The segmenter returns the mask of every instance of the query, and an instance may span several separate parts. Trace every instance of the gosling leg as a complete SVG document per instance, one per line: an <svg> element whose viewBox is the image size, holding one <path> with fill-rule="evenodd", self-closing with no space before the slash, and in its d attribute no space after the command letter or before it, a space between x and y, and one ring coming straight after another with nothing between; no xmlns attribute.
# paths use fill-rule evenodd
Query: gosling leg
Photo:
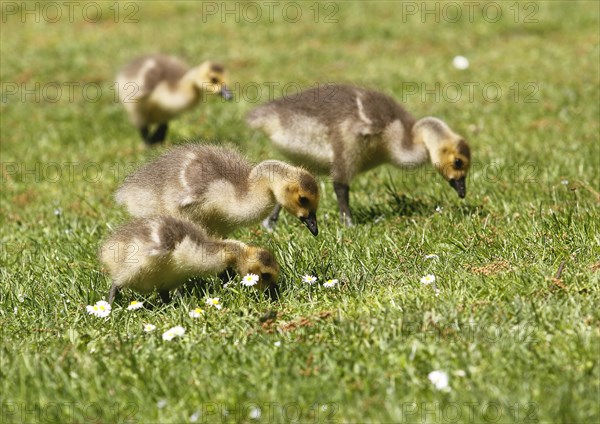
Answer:
<svg viewBox="0 0 600 424"><path fill-rule="evenodd" d="M114 300L118 294L120 290L120 287L118 286L113 282L110 289L108 296L108 303L112 305L112 304Z"/></svg>
<svg viewBox="0 0 600 424"><path fill-rule="evenodd" d="M168 129L168 125L169 124L165 123L164 124L160 124L152 136L150 140L150 144L156 144L164 142Z"/></svg>
<svg viewBox="0 0 600 424"><path fill-rule="evenodd" d="M349 185L341 183L335 182L333 184L335 193L337 198L340 214L340 222L347 227L352 227L353 223L352 216L349 204Z"/></svg>
<svg viewBox="0 0 600 424"><path fill-rule="evenodd" d="M145 125L147 126L144 126L139 129L141 137L143 141L146 145L149 145L150 143L150 133L149 126Z"/></svg>
<svg viewBox="0 0 600 424"><path fill-rule="evenodd" d="M273 232L276 226L282 206L278 203L274 208L269 216L263 220L262 225L266 228L268 232Z"/></svg>

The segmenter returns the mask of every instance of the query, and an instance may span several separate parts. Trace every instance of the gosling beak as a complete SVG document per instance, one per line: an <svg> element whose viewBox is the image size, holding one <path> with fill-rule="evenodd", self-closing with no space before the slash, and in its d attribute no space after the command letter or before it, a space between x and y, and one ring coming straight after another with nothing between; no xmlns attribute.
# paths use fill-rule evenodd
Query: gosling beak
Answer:
<svg viewBox="0 0 600 424"><path fill-rule="evenodd" d="M308 217L301 217L300 219L306 226L313 235L316 236L318 235L318 227L316 218L316 214L313 212L311 212Z"/></svg>
<svg viewBox="0 0 600 424"><path fill-rule="evenodd" d="M465 177L462 177L458 179L451 179L449 180L449 184L455 189L458 194L460 198L465 198L466 194L466 184Z"/></svg>
<svg viewBox="0 0 600 424"><path fill-rule="evenodd" d="M231 91L229 90L225 84L223 84L221 88L221 89L220 93L223 98L228 101L233 99L233 95Z"/></svg>

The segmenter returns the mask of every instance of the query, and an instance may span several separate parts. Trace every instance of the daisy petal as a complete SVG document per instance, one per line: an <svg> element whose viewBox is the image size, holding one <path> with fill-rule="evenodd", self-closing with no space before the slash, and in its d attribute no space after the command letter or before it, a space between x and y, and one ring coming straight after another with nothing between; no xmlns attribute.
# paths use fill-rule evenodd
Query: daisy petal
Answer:
<svg viewBox="0 0 600 424"><path fill-rule="evenodd" d="M333 287L339 283L339 280L337 279L332 279L328 280L324 283L323 284L324 287L329 288Z"/></svg>
<svg viewBox="0 0 600 424"><path fill-rule="evenodd" d="M444 391L450 391L449 382L449 378L447 373L443 371L439 370L435 370L428 374L428 378L437 390Z"/></svg>
<svg viewBox="0 0 600 424"><path fill-rule="evenodd" d="M185 333L185 328L184 328L180 326L176 326L172 328L163 333L162 338L166 341L170 341L174 339L176 337L182 337Z"/></svg>
<svg viewBox="0 0 600 424"><path fill-rule="evenodd" d="M139 302L134 300L135 301L131 301L129 307L128 305L127 310L136 310L142 308L143 308L143 302Z"/></svg>
<svg viewBox="0 0 600 424"><path fill-rule="evenodd" d="M429 274L424 276L420 279L420 282L425 285L428 285L435 282L436 278L433 274Z"/></svg>
<svg viewBox="0 0 600 424"><path fill-rule="evenodd" d="M143 330L145 331L143 332L151 332L155 330L156 328L156 326L152 324L144 324Z"/></svg>
<svg viewBox="0 0 600 424"><path fill-rule="evenodd" d="M245 286L249 287L253 286L258 283L259 279L259 277L255 274L250 273L243 277L242 280L241 284Z"/></svg>
<svg viewBox="0 0 600 424"><path fill-rule="evenodd" d="M317 277L310 275L304 275L302 278L302 282L306 283L310 285L314 284L317 280Z"/></svg>
<svg viewBox="0 0 600 424"><path fill-rule="evenodd" d="M86 310L88 314L93 315L100 318L107 317L111 312L111 305L107 302L102 300L93 305L87 305Z"/></svg>

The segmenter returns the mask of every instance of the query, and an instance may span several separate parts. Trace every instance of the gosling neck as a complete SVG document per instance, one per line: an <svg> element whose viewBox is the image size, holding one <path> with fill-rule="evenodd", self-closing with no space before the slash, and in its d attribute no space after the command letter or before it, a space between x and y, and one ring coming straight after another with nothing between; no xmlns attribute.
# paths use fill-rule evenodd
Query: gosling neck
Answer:
<svg viewBox="0 0 600 424"><path fill-rule="evenodd" d="M223 247L223 255L224 263L227 268L233 268L239 270L244 259L247 254L247 246L243 243L236 240L228 240L230 239L222 241Z"/></svg>
<svg viewBox="0 0 600 424"><path fill-rule="evenodd" d="M390 161L397 167L414 167L419 166L427 162L429 157L428 148L423 142L422 137L416 135L414 125L406 126L399 120L391 123L385 130L383 136L387 148Z"/></svg>
<svg viewBox="0 0 600 424"><path fill-rule="evenodd" d="M258 191L268 191L274 199L275 197L275 193L280 192L284 185L288 184L296 179L297 169L283 162L275 160L268 160L260 163L253 168L249 176L249 182L251 187Z"/></svg>
<svg viewBox="0 0 600 424"><path fill-rule="evenodd" d="M189 70L183 75L179 81L177 81L176 88L177 92L185 93L192 96L195 99L199 97L201 89L197 85L196 81L196 77L198 74L198 67Z"/></svg>

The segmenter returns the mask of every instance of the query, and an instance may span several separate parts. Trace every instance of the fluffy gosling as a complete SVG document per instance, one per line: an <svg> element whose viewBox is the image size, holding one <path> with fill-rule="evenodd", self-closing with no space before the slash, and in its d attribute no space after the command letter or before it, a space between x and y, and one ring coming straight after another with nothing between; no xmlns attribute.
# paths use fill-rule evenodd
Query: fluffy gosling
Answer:
<svg viewBox="0 0 600 424"><path fill-rule="evenodd" d="M331 84L303 91L298 96L277 99L251 110L245 118L250 126L264 130L275 145L294 162L315 171L331 175L339 207L341 221L349 226L353 225L349 203L349 184L355 175L386 163L390 163L398 167L412 167L424 164L428 159L463 199L466 194L466 177L470 163L470 150L465 140L453 131L442 121L431 116L416 120L392 98L381 93L353 86ZM275 222L277 218L275 213L270 219Z"/></svg>
<svg viewBox="0 0 600 424"><path fill-rule="evenodd" d="M268 216L271 209L278 203L303 222L313 235L318 235L316 212L319 202L319 189L315 178L305 170L276 160L267 160L253 166L236 151L218 146L188 144L173 148L128 177L116 193L116 202L125 206L130 214L137 217L146 217L159 214L185 217L194 222L200 224L213 234L224 236L240 226L246 226L258 222Z"/></svg>
<svg viewBox="0 0 600 424"><path fill-rule="evenodd" d="M121 288L129 288L142 293L147 293L157 290L164 303L170 302L169 291L178 288L191 277L221 273L228 268L234 268L240 275L253 274L258 276L259 280L255 287L275 294L279 267L274 257L269 251L233 240L224 240L212 238L201 228L185 220L168 216L158 216L150 218L134 220L117 229L104 243L100 250L100 259L113 279L107 302L112 303Z"/></svg>
<svg viewBox="0 0 600 424"><path fill-rule="evenodd" d="M190 69L186 64L174 57L157 54L136 58L124 67L118 74L116 79L119 97L132 123L138 128L142 138L146 145L150 145L163 142L166 137L169 121L197 104L201 97L202 92L213 94L220 93L225 99L229 100L233 97L227 87L228 79L227 73L222 65L208 61ZM150 132L150 126L157 124L155 132Z"/></svg>

